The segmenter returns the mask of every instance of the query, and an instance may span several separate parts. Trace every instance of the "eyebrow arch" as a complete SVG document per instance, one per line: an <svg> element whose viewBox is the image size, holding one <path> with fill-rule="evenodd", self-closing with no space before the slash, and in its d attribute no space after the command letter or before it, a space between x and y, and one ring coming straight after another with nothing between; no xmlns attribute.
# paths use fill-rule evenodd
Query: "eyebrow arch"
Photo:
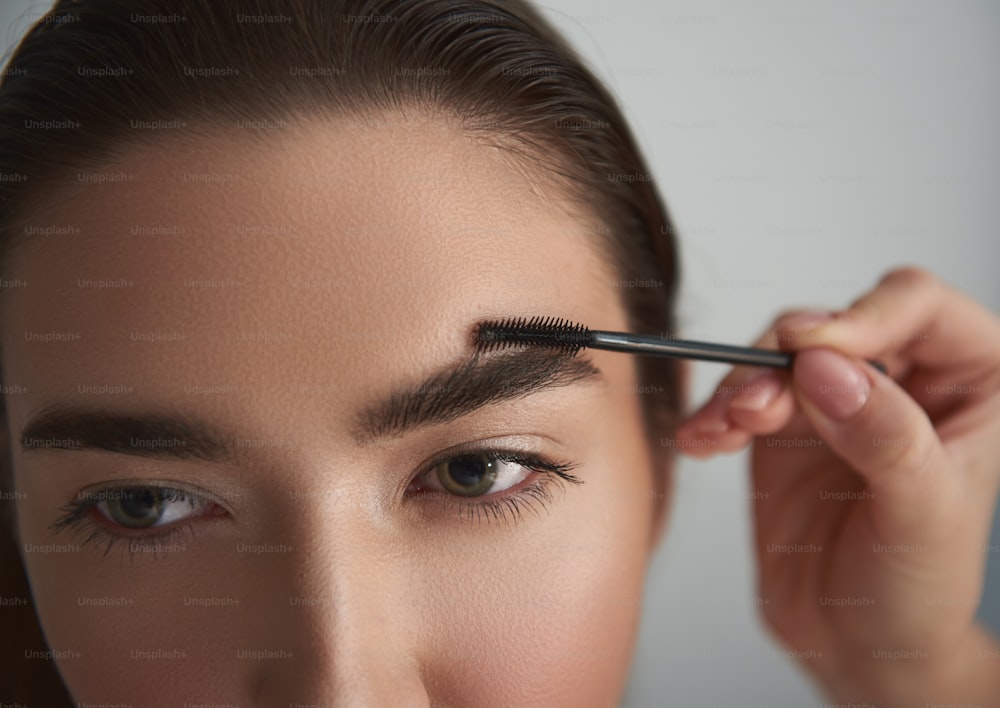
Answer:
<svg viewBox="0 0 1000 708"><path fill-rule="evenodd" d="M357 444L368 445L381 438L399 437L418 428L452 421L489 405L525 397L543 390L604 380L603 373L588 359L537 347L529 347L484 357L477 352L459 366L440 371L417 385L399 388L381 400L364 408L355 418L351 434Z"/></svg>

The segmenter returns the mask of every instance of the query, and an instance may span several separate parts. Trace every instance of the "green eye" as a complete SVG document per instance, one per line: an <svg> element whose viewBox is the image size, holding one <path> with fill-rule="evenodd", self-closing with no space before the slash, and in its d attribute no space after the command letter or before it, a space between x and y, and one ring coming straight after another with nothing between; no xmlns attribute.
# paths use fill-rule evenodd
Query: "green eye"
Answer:
<svg viewBox="0 0 1000 708"><path fill-rule="evenodd" d="M147 528L157 523L163 515L164 504L167 500L162 490L154 488L143 488L122 491L116 498L105 502L108 513L112 520L124 527L134 529Z"/></svg>
<svg viewBox="0 0 1000 708"><path fill-rule="evenodd" d="M492 455L484 454L469 454L456 457L440 464L435 469L435 473L438 480L447 491L453 494L470 497L486 494L493 485L497 474L497 465L499 461Z"/></svg>

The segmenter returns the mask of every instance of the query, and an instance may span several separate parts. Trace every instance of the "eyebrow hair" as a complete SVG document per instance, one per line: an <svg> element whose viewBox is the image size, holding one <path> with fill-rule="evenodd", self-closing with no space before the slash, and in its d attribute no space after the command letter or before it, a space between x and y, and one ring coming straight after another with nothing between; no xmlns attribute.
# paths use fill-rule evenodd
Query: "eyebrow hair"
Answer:
<svg viewBox="0 0 1000 708"><path fill-rule="evenodd" d="M604 379L603 374L589 359L538 347L530 347L483 357L477 352L469 359L457 367L446 369L427 378L420 384L399 389L382 400L363 409L355 418L352 435L356 443L366 445L380 438L398 437L421 427L449 422L489 405L525 397L543 390Z"/></svg>
<svg viewBox="0 0 1000 708"><path fill-rule="evenodd" d="M21 434L21 447L23 451L95 449L138 457L164 459L193 459L211 462L232 462L236 457L230 438L196 416L157 412L129 413L75 405L58 405L45 408L27 423Z"/></svg>
<svg viewBox="0 0 1000 708"><path fill-rule="evenodd" d="M543 390L603 379L603 374L590 360L540 348L526 348L484 358L477 353L457 367L449 367L432 375L417 385L398 388L382 399L367 406L355 416L351 434L357 445L368 445L379 439L400 436L422 427L448 422L469 414L488 405L525 397ZM27 452L50 450L98 450L145 458L203 461L217 463L233 463L237 457L232 435L227 435L196 415L165 412L122 412L77 405L56 405L43 409L26 424L20 436L22 451Z"/></svg>

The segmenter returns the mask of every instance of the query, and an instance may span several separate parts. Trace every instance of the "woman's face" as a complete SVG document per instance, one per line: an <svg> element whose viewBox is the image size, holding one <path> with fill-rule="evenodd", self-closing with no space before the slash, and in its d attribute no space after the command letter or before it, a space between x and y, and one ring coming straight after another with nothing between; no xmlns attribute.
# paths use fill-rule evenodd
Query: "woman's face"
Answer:
<svg viewBox="0 0 1000 708"><path fill-rule="evenodd" d="M592 351L572 359L534 350L473 355L469 332L485 317L553 315L612 330L627 326L614 278L589 244L593 228L541 194L499 154L439 121L400 117L307 123L259 142L232 131L190 147L165 137L100 173L85 173L71 197L30 224L71 228L29 233L14 253L11 270L29 286L8 290L2 314L4 383L26 389L8 399L23 556L47 639L75 701L156 706L195 704L441 705L606 704L619 700L631 660L645 571L664 500L654 493L655 464L643 429L632 356ZM570 483L541 464L569 464L582 485ZM505 450L507 460L482 455L482 450Z"/></svg>

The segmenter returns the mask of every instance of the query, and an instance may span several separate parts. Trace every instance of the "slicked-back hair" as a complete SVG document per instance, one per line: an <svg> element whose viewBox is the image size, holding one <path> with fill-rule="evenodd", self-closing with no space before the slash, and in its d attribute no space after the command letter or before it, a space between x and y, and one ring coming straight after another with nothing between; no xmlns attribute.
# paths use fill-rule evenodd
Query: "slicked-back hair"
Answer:
<svg viewBox="0 0 1000 708"><path fill-rule="evenodd" d="M615 289L632 332L674 334L679 271L673 223L617 102L543 16L523 0L61 0L28 30L9 58L0 82L0 271L7 278L13 249L32 247L23 225L78 188L77 173L103 168L137 144L217 137L239 120L293 123L303 119L350 116L360 119L386 111L428 110L452 117L470 134L498 148L528 174L539 176L594 218L581 247L594 247L622 283ZM1 656L0 700L50 706L69 704L61 685L44 688L57 676L50 663L23 659L24 649L44 648L33 607L27 606L7 639L10 649ZM652 458L662 464L670 452L658 441L674 434L683 406L679 363L671 359L635 357L638 382L648 394L640 396ZM10 587L0 587L2 596L31 598L12 531L0 533L0 559ZM0 488L11 490L10 442L0 451ZM184 121L186 128L167 131L139 129L134 126L165 120ZM266 143L270 131L240 130L240 134ZM9 518L14 503L8 494L0 503ZM665 471L657 470L658 489L665 494ZM6 430L6 403L0 409Z"/></svg>

